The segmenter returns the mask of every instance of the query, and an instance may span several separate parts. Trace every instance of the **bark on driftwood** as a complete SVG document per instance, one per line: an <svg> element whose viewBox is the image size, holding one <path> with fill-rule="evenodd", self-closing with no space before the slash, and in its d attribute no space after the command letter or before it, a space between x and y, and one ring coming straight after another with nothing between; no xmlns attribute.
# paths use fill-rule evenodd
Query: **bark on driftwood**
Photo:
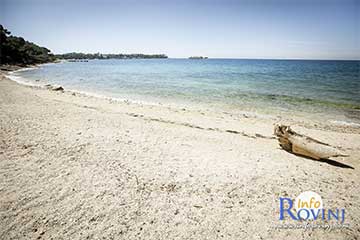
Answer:
<svg viewBox="0 0 360 240"><path fill-rule="evenodd" d="M274 133L278 138L279 143L282 148L289 152L300 155L312 158L318 160L323 159L327 159L331 157L336 157L341 156L345 157L349 156L344 154L339 151L339 150L335 148L330 145L309 137L297 133L292 130L289 126L281 125L276 125L274 131Z"/></svg>

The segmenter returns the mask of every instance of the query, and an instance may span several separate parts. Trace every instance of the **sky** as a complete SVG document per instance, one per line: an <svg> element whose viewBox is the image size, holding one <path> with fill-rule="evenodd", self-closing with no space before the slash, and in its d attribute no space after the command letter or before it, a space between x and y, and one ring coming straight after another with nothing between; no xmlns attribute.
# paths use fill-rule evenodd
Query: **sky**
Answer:
<svg viewBox="0 0 360 240"><path fill-rule="evenodd" d="M207 56L211 58L265 58L306 59L360 59L360 0L136 0L62 0L0 0L0 23L14 35L23 37L27 40L48 48L54 53L78 52L95 53L163 53L171 57L187 57L195 55Z"/></svg>

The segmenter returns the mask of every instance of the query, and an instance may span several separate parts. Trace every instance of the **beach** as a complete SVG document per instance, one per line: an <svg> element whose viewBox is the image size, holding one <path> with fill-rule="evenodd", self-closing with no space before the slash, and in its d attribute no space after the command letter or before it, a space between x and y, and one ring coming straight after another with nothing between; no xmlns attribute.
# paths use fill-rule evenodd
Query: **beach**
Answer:
<svg viewBox="0 0 360 240"><path fill-rule="evenodd" d="M287 115L262 115L247 113L215 112L210 110L130 102L95 97L69 91L51 91L46 88L22 85L8 79L1 73L0 92L0 239L221 239L357 239L360 234L360 201L358 192L360 171L360 128L356 125L343 125ZM279 197L294 198L304 191L313 191L320 194L327 208L344 208L346 212L345 222L349 228L328 230L276 229L278 225L295 223L291 218L279 221ZM350 156L332 158L332 161L318 161L294 155L281 149L273 133L275 124L289 124L296 131L337 147ZM328 224L337 223L329 220Z"/></svg>

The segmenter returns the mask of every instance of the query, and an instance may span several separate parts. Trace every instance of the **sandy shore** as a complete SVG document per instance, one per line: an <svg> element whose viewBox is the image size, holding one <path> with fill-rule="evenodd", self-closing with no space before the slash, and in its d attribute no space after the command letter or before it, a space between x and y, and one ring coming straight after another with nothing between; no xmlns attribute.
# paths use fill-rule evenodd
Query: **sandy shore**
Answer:
<svg viewBox="0 0 360 240"><path fill-rule="evenodd" d="M151 239L275 239L357 239L360 234L360 201L359 197L360 155L360 128L332 125L325 122L314 122L304 119L292 119L288 116L257 116L249 114L233 114L224 112L198 111L171 107L119 102L66 92L57 92L22 85L6 79L2 74L0 85L0 239L7 239ZM332 230L274 229L274 225L295 222L290 219L279 221L279 197L294 198L307 189L320 194L327 208L346 208L346 222L350 228ZM338 147L351 156L347 158L339 157L327 162L311 160L293 155L281 149L273 135L273 128L276 123L291 124L295 130Z"/></svg>

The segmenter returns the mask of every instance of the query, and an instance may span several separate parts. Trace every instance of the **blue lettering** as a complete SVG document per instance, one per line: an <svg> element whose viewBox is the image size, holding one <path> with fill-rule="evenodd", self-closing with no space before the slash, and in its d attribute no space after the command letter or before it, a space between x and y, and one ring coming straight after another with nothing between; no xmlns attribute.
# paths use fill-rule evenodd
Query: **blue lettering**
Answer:
<svg viewBox="0 0 360 240"><path fill-rule="evenodd" d="M336 214L334 214L332 210L328 209L328 220L331 220L331 216L332 216L337 220L339 220L339 209L336 209Z"/></svg>
<svg viewBox="0 0 360 240"><path fill-rule="evenodd" d="M293 220L299 220L292 214L291 210L293 203L291 199L289 198L280 198L280 216L279 220L284 220L284 212L286 211L290 216ZM289 204L289 207L286 209L284 209L284 203L285 199Z"/></svg>
<svg viewBox="0 0 360 240"><path fill-rule="evenodd" d="M301 218L305 220L307 220L309 218L310 214L308 210L306 209L300 209L297 213L298 219L302 219ZM301 217L301 212L304 211L306 212L306 217L304 218L305 217Z"/></svg>
<svg viewBox="0 0 360 240"><path fill-rule="evenodd" d="M317 214L314 213L316 212L312 209L310 209L313 219L316 220L318 217L320 213L320 210L322 209L318 209L317 211Z"/></svg>
<svg viewBox="0 0 360 240"><path fill-rule="evenodd" d="M343 223L345 219L345 209L341 209L342 214L342 218L341 223Z"/></svg>

